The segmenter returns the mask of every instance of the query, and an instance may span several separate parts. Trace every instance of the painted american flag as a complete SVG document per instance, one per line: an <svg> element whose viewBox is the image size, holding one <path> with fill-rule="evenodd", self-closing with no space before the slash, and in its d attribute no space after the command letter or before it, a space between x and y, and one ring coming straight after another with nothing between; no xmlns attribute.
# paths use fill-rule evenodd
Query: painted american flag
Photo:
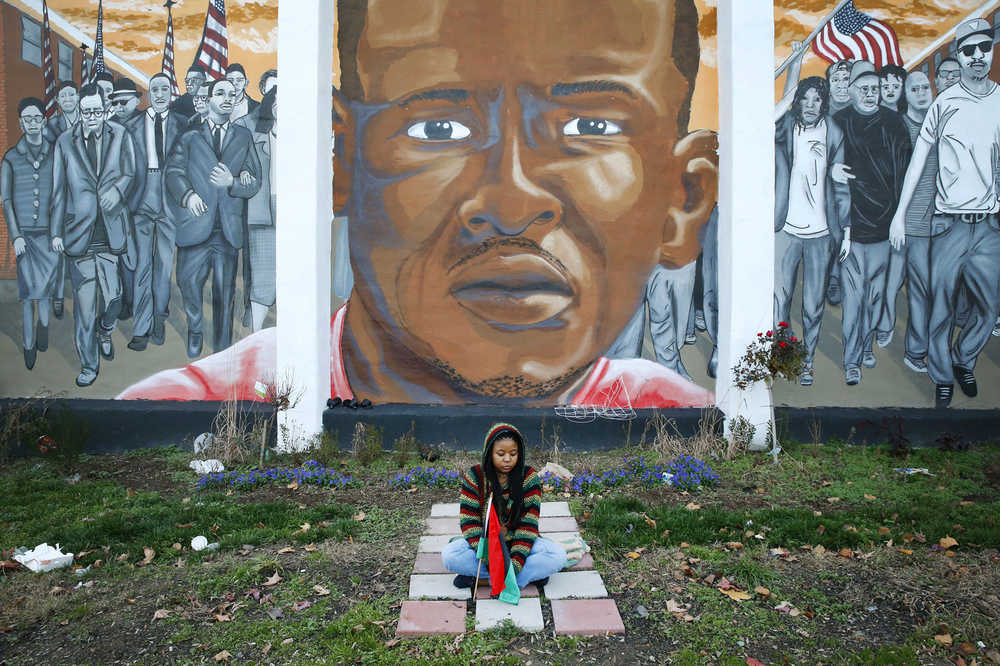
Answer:
<svg viewBox="0 0 1000 666"><path fill-rule="evenodd" d="M827 62L834 62L845 59L870 61L879 69L887 64L903 65L903 61L900 52L897 36L890 26L856 9L852 0L839 10L812 42L813 51Z"/></svg>
<svg viewBox="0 0 1000 666"><path fill-rule="evenodd" d="M104 55L103 32L103 0L99 0L99 9L94 50L94 54L89 75L86 79L85 83L91 83L95 81L98 74L106 71L106 65Z"/></svg>
<svg viewBox="0 0 1000 666"><path fill-rule="evenodd" d="M224 78L226 69L228 65L228 41L225 8L225 0L209 0L202 39L194 59L194 64L202 66L211 78L218 80Z"/></svg>
<svg viewBox="0 0 1000 666"><path fill-rule="evenodd" d="M171 99L177 97L179 93L174 66L174 33L172 21L172 5L175 4L173 0L167 0L165 5L168 10L168 19L164 44L164 49L161 68L161 71L167 75L169 79L171 87Z"/></svg>
<svg viewBox="0 0 1000 666"><path fill-rule="evenodd" d="M44 94L45 109L44 114L46 118L51 118L56 110L56 83L52 55L49 15L46 0L43 0L42 6L43 16L42 47Z"/></svg>

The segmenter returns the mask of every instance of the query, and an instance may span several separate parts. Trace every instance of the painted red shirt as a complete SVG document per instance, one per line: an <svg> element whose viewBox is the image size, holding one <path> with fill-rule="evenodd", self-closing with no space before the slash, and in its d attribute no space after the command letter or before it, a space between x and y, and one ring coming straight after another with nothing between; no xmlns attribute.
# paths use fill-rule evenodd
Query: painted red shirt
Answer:
<svg viewBox="0 0 1000 666"><path fill-rule="evenodd" d="M276 328L267 328L244 338L229 348L183 367L159 372L133 385L118 395L117 399L224 401L228 399L260 401L255 389L256 382L274 374L276 363ZM609 359L601 357L595 364L584 384L569 405L605 408L629 408L702 407L715 405L714 394L655 362L642 359ZM331 319L331 395L346 399L354 397L346 375L340 350L346 309L346 304Z"/></svg>

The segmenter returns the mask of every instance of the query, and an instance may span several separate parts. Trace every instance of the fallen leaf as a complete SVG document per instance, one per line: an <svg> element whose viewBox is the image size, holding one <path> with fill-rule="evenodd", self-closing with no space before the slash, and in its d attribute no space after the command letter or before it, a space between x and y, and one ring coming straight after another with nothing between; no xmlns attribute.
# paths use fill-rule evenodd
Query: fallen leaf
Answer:
<svg viewBox="0 0 1000 666"><path fill-rule="evenodd" d="M283 640L282 640L281 644L283 645L287 645L292 643L295 640L291 638L287 638Z"/></svg>
<svg viewBox="0 0 1000 666"><path fill-rule="evenodd" d="M818 545L813 548L813 553L818 556L820 556L824 555L826 551L825 547L821 545Z"/></svg>
<svg viewBox="0 0 1000 666"><path fill-rule="evenodd" d="M821 483L821 487L828 487L832 485L832 482L828 481L824 481Z"/></svg>
<svg viewBox="0 0 1000 666"><path fill-rule="evenodd" d="M232 620L231 616L227 614L214 614L213 617L217 622L228 622Z"/></svg>
<svg viewBox="0 0 1000 666"><path fill-rule="evenodd" d="M957 540L950 536L945 537L940 539L939 544L941 548L948 549L955 546L959 545Z"/></svg>
<svg viewBox="0 0 1000 666"><path fill-rule="evenodd" d="M169 617L171 611L167 609L159 609L154 612L152 620L156 620L165 619Z"/></svg>
<svg viewBox="0 0 1000 666"><path fill-rule="evenodd" d="M764 666L766 665L756 659L751 657L746 657L746 666Z"/></svg>
<svg viewBox="0 0 1000 666"><path fill-rule="evenodd" d="M824 525L822 525L822 524L818 526L817 531L818 533L823 534L824 534L826 529Z"/></svg>
<svg viewBox="0 0 1000 666"><path fill-rule="evenodd" d="M799 612L791 603L786 600L774 607L777 611L791 615L794 610L796 616Z"/></svg>
<svg viewBox="0 0 1000 666"><path fill-rule="evenodd" d="M282 609L279 607L271 607L267 612L268 616L272 619L276 620L284 618Z"/></svg>
<svg viewBox="0 0 1000 666"><path fill-rule="evenodd" d="M702 507L701 506L695 503L692 502L687 504L684 508L690 511L698 510Z"/></svg>
<svg viewBox="0 0 1000 666"><path fill-rule="evenodd" d="M282 579L279 574L276 572L264 582L262 584L263 586L268 587L276 585L283 580Z"/></svg>
<svg viewBox="0 0 1000 666"><path fill-rule="evenodd" d="M851 559L854 555L852 550L848 548L842 548L838 553L839 556L847 559Z"/></svg>
<svg viewBox="0 0 1000 666"><path fill-rule="evenodd" d="M315 591L318 596L326 596L330 594L330 590L318 584L313 586L313 590Z"/></svg>
<svg viewBox="0 0 1000 666"><path fill-rule="evenodd" d="M990 660L994 664L1000 664L1000 651L993 649L991 649L986 652L986 658Z"/></svg>
<svg viewBox="0 0 1000 666"><path fill-rule="evenodd" d="M175 550L182 550L183 546L179 543L174 543L171 547Z"/></svg>
<svg viewBox="0 0 1000 666"><path fill-rule="evenodd" d="M897 551L905 555L912 555L913 551L909 549L899 548L898 547Z"/></svg>
<svg viewBox="0 0 1000 666"><path fill-rule="evenodd" d="M66 587L55 586L50 589L49 594L52 595L58 595L66 593L68 590Z"/></svg>
<svg viewBox="0 0 1000 666"><path fill-rule="evenodd" d="M835 503L840 501L839 497L833 496L835 497L829 497L825 500L829 503Z"/></svg>
<svg viewBox="0 0 1000 666"><path fill-rule="evenodd" d="M295 481L292 482L286 485L287 490L288 489L295 490L299 488L299 483Z"/></svg>
<svg viewBox="0 0 1000 666"><path fill-rule="evenodd" d="M873 495L869 494L865 493L867 494L864 494L864 498L867 500L873 501L877 499L877 497Z"/></svg>
<svg viewBox="0 0 1000 666"><path fill-rule="evenodd" d="M629 551L631 552L627 552L624 556L630 559L635 560L640 558L640 554L639 553L634 551Z"/></svg>
<svg viewBox="0 0 1000 666"><path fill-rule="evenodd" d="M277 551L278 554L284 554L293 553L295 552L295 548L289 547L285 547Z"/></svg>
<svg viewBox="0 0 1000 666"><path fill-rule="evenodd" d="M384 645L387 648L391 648L398 644L401 640L397 638L393 638L385 642Z"/></svg>
<svg viewBox="0 0 1000 666"><path fill-rule="evenodd" d="M724 590L734 589L735 586L726 578L722 577L717 584L717 588Z"/></svg>
<svg viewBox="0 0 1000 666"><path fill-rule="evenodd" d="M181 524L179 523L175 523L175 527L179 528L180 529L187 529L193 527L195 523L194 522L190 522L188 523Z"/></svg>
<svg viewBox="0 0 1000 666"><path fill-rule="evenodd" d="M904 533L901 537L904 543L911 543L914 539L914 535L910 533Z"/></svg>
<svg viewBox="0 0 1000 666"><path fill-rule="evenodd" d="M740 542L736 542L732 541L725 544L725 548L728 550L740 550L744 548L744 545Z"/></svg>
<svg viewBox="0 0 1000 666"><path fill-rule="evenodd" d="M668 611L673 614L682 614L689 610L687 606L679 604L675 599L672 598L667 601L666 607Z"/></svg>
<svg viewBox="0 0 1000 666"><path fill-rule="evenodd" d="M687 542L682 542L679 546L679 548L684 549L691 547L689 546L691 545ZM665 531L668 532L669 532L669 530Z"/></svg>
<svg viewBox="0 0 1000 666"><path fill-rule="evenodd" d="M741 591L737 589L720 589L720 592L724 594L737 601L742 601L751 599L752 595L744 591Z"/></svg>
<svg viewBox="0 0 1000 666"><path fill-rule="evenodd" d="M217 662L227 661L231 658L231 654L226 650L224 650L214 655L213 659Z"/></svg>
<svg viewBox="0 0 1000 666"><path fill-rule="evenodd" d="M313 542L302 547L302 550L309 552L313 552L317 551L317 548Z"/></svg>
<svg viewBox="0 0 1000 666"><path fill-rule="evenodd" d="M308 532L311 527L310 523L305 523L300 526L300 529L292 533L293 535L296 534L304 533Z"/></svg>
<svg viewBox="0 0 1000 666"><path fill-rule="evenodd" d="M307 609L313 605L311 601L299 601L293 603L293 611L299 611Z"/></svg>
<svg viewBox="0 0 1000 666"><path fill-rule="evenodd" d="M957 646L957 650L961 653L965 655L974 655L977 651L977 647L974 643L968 642L962 642Z"/></svg>
<svg viewBox="0 0 1000 666"><path fill-rule="evenodd" d="M760 586L756 586L754 591L761 596L766 600L771 596L771 591L767 588Z"/></svg>
<svg viewBox="0 0 1000 666"><path fill-rule="evenodd" d="M884 526L880 526L878 529L878 533L881 534L889 534L892 532L889 528Z"/></svg>
<svg viewBox="0 0 1000 666"><path fill-rule="evenodd" d="M123 553L117 558L116 559L117 562L124 562L128 559L128 555L127 553Z"/></svg>
<svg viewBox="0 0 1000 666"><path fill-rule="evenodd" d="M940 634L934 636L934 640L940 644L946 647L950 647L953 642L953 637L949 634Z"/></svg>
<svg viewBox="0 0 1000 666"><path fill-rule="evenodd" d="M186 504L190 503L191 499L190 497L186 497L182 499L182 504Z"/></svg>
<svg viewBox="0 0 1000 666"><path fill-rule="evenodd" d="M269 653L273 645L269 642L263 647L262 651L262 655L265 656Z"/></svg>
<svg viewBox="0 0 1000 666"><path fill-rule="evenodd" d="M366 515L364 511L362 510L353 516L353 519L358 522L364 521L366 519Z"/></svg>
<svg viewBox="0 0 1000 666"><path fill-rule="evenodd" d="M137 563L137 566L142 566L150 564L155 557L155 550L149 547L144 547L144 557L141 561Z"/></svg>
<svg viewBox="0 0 1000 666"><path fill-rule="evenodd" d="M418 488L414 486L406 490L407 493L416 493L418 489Z"/></svg>
<svg viewBox="0 0 1000 666"><path fill-rule="evenodd" d="M642 515L647 525L653 529L657 529L657 525L656 521L652 519L644 512Z"/></svg>

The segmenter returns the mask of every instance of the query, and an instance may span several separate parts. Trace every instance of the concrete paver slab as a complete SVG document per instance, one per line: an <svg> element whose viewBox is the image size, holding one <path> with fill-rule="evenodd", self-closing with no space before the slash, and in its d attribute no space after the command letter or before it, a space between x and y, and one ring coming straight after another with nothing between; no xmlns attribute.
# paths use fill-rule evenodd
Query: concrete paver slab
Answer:
<svg viewBox="0 0 1000 666"><path fill-rule="evenodd" d="M458 519L454 517L433 517L425 520L425 534L432 535L453 535L461 532L460 524Z"/></svg>
<svg viewBox="0 0 1000 666"><path fill-rule="evenodd" d="M476 599L489 599L491 590L490 588L488 579L481 579L477 592ZM534 584L530 584L521 589L521 598L539 597L539 592L537 588Z"/></svg>
<svg viewBox="0 0 1000 666"><path fill-rule="evenodd" d="M540 532L554 533L561 532L574 532L578 531L578 526L575 518L568 516L566 517L542 517L539 522L539 528Z"/></svg>
<svg viewBox="0 0 1000 666"><path fill-rule="evenodd" d="M466 600L471 598L471 590L466 588L458 588L453 585L454 574L414 574L410 576L409 595L410 599L443 599Z"/></svg>
<svg viewBox="0 0 1000 666"><path fill-rule="evenodd" d="M420 536L418 551L420 553L440 553L454 535L437 535L425 536Z"/></svg>
<svg viewBox="0 0 1000 666"><path fill-rule="evenodd" d="M578 563L564 570L567 571L571 571L590 570L594 569L594 564L593 559L590 553L586 553L580 560Z"/></svg>
<svg viewBox="0 0 1000 666"><path fill-rule="evenodd" d="M463 601L415 601L410 600L401 602L400 617L397 627L397 637L412 637L430 635L453 634L461 634L465 632L465 623L467 604Z"/></svg>
<svg viewBox="0 0 1000 666"><path fill-rule="evenodd" d="M459 503L438 503L431 506L431 517L455 517L459 516L460 507Z"/></svg>
<svg viewBox="0 0 1000 666"><path fill-rule="evenodd" d="M598 572L593 570L587 571L566 571L553 574L544 589L546 597L550 599L560 599L575 598L590 599L607 597L608 593Z"/></svg>
<svg viewBox="0 0 1000 666"><path fill-rule="evenodd" d="M551 601L551 605L556 635L602 635L610 633L625 633L623 622L614 600L610 599L556 599Z"/></svg>
<svg viewBox="0 0 1000 666"><path fill-rule="evenodd" d="M541 504L540 515L541 518L550 517L572 516L567 501L558 501L556 502L544 502Z"/></svg>
<svg viewBox="0 0 1000 666"><path fill-rule="evenodd" d="M477 631L482 631L496 627L509 619L521 630L529 632L537 632L543 630L544 624L539 598L522 598L516 607L497 600L489 599L476 601L476 620L475 627Z"/></svg>

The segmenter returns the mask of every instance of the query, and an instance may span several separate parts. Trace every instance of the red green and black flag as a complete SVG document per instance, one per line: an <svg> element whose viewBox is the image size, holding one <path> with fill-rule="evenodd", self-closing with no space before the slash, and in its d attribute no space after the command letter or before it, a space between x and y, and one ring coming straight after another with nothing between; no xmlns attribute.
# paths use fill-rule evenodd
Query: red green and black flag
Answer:
<svg viewBox="0 0 1000 666"><path fill-rule="evenodd" d="M520 598L520 590L516 580L516 575L506 542L501 533L501 524L490 495L487 505L487 516L484 522L484 535L479 541L477 552L477 558L486 561L491 587L491 596L511 605L518 605Z"/></svg>

